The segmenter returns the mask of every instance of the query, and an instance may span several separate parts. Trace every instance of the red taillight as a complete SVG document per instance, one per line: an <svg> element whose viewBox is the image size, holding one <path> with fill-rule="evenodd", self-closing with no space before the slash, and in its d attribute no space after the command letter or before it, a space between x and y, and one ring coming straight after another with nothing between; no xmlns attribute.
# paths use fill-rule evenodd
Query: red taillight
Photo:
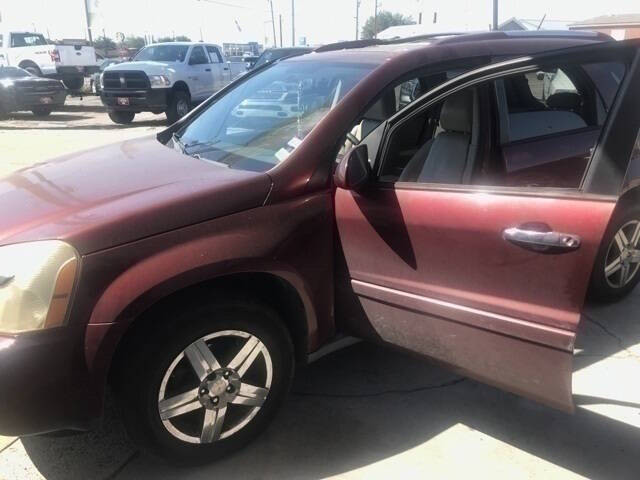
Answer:
<svg viewBox="0 0 640 480"><path fill-rule="evenodd" d="M51 59L51 61L56 62L60 62L60 54L58 50L53 50L49 52Z"/></svg>

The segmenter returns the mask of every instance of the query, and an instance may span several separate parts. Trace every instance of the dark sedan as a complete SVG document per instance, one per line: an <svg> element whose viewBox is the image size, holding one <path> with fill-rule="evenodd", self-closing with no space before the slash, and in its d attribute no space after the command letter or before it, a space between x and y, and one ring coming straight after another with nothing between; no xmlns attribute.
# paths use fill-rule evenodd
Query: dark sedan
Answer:
<svg viewBox="0 0 640 480"><path fill-rule="evenodd" d="M36 77L25 70L16 67L0 66L0 115L16 111L31 110L35 116L47 116L55 109L64 105L67 93L61 81Z"/></svg>

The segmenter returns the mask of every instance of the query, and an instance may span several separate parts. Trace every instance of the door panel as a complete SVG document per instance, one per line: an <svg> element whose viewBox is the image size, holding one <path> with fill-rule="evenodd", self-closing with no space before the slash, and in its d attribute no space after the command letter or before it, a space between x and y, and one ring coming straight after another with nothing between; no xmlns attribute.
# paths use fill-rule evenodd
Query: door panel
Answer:
<svg viewBox="0 0 640 480"><path fill-rule="evenodd" d="M357 297L361 318L350 317L351 322L366 322L374 337L427 355L464 370L471 376L565 409L571 409L570 390L571 354L592 267L602 237L616 200L540 197L525 195L403 188L399 183L395 188L372 189L364 194L336 189L337 226L353 294ZM553 255L526 250L503 239L504 229L532 222L544 222L556 231L578 235L582 239L580 248L569 253Z"/></svg>

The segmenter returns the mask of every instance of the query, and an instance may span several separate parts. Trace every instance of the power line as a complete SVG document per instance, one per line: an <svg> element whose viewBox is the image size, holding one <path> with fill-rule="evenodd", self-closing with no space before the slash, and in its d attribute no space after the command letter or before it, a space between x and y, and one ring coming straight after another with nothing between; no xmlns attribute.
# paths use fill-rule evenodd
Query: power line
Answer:
<svg viewBox="0 0 640 480"><path fill-rule="evenodd" d="M196 0L200 2L213 4L223 6L248 10L254 10L263 11L265 10L255 7L250 7L250 6L231 3L221 1L217 0Z"/></svg>

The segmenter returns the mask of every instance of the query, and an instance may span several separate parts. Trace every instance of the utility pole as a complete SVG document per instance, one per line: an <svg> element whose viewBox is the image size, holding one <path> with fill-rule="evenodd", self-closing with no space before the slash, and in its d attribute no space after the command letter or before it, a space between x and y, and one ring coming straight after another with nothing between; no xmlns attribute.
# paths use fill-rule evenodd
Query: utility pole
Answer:
<svg viewBox="0 0 640 480"><path fill-rule="evenodd" d="M84 8L85 16L87 27L88 36L89 44L93 46L92 33L90 19L88 8L86 0L82 0L82 1Z"/></svg>
<svg viewBox="0 0 640 480"><path fill-rule="evenodd" d="M294 46L294 48L296 44L295 39L295 0L292 0L291 3L292 23L292 46Z"/></svg>
<svg viewBox="0 0 640 480"><path fill-rule="evenodd" d="M378 0L375 0L374 20L374 39L377 39L377 20L378 4Z"/></svg>
<svg viewBox="0 0 640 480"><path fill-rule="evenodd" d="M493 24L492 28L494 31L498 30L498 0L493 0Z"/></svg>
<svg viewBox="0 0 640 480"><path fill-rule="evenodd" d="M270 3L271 15L271 20L273 32L273 43L274 47L277 47L276 29L275 25L274 14L273 5L273 1L271 0L268 2Z"/></svg>
<svg viewBox="0 0 640 480"><path fill-rule="evenodd" d="M280 46L282 49L283 45L283 41L282 26L282 14L279 14L279 23L280 41Z"/></svg>
<svg viewBox="0 0 640 480"><path fill-rule="evenodd" d="M356 22L356 29L355 40L357 41L359 37L359 10L361 2L361 0L356 0L356 14L355 18Z"/></svg>

